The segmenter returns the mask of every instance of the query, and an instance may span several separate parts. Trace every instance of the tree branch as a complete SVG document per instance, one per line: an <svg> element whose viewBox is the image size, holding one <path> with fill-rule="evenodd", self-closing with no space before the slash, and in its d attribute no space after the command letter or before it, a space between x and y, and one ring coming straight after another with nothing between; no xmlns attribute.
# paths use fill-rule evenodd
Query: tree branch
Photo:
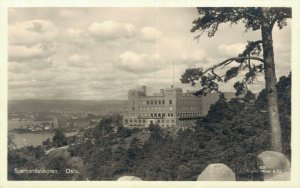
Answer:
<svg viewBox="0 0 300 188"><path fill-rule="evenodd" d="M245 11L244 12L240 11L237 9L234 10L242 15L244 14L256 19L260 19L260 17L256 16Z"/></svg>
<svg viewBox="0 0 300 188"><path fill-rule="evenodd" d="M202 72L203 74L207 73L207 72L215 69L227 63L229 64L233 62L234 61L245 60L249 59L250 60L256 60L261 62L264 63L264 60L262 58L256 57L252 57L248 56L250 57L238 57L230 58L216 65L213 65L215 66L209 68Z"/></svg>
<svg viewBox="0 0 300 188"><path fill-rule="evenodd" d="M271 22L270 27L271 31L274 25L278 20L283 19L291 18L292 16L290 9L285 9L285 14L276 15L272 21Z"/></svg>

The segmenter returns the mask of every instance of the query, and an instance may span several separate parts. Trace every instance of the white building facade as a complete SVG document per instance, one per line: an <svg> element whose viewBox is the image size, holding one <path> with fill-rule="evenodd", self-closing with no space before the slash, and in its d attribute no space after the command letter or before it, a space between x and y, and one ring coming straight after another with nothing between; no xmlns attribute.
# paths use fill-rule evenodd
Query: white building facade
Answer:
<svg viewBox="0 0 300 188"><path fill-rule="evenodd" d="M159 94L148 96L146 90L146 86L142 86L141 88L137 89L132 89L128 91L128 108L126 113L125 113L123 122L125 127L134 128L145 128L152 124L157 124L163 128L178 128L190 126L194 124L197 119L203 117L202 107L203 99L192 94L188 92L184 94L181 88L175 88L174 89L172 85L171 88L161 89Z"/></svg>

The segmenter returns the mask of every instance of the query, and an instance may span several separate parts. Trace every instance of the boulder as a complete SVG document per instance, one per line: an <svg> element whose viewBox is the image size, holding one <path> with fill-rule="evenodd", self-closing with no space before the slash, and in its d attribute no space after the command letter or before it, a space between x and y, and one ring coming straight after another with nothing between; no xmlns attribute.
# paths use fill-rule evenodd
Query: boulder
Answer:
<svg viewBox="0 0 300 188"><path fill-rule="evenodd" d="M263 174L264 180L269 181L282 181L286 180L286 181L290 180L290 176L291 166L290 162L287 158L286 156L281 153L273 151L265 151L258 155L258 166L260 170L261 173Z"/></svg>
<svg viewBox="0 0 300 188"><path fill-rule="evenodd" d="M212 164L208 165L202 173L198 176L197 181L236 181L235 173L226 165L221 163L215 163L217 164Z"/></svg>
<svg viewBox="0 0 300 188"><path fill-rule="evenodd" d="M144 181L138 177L134 176L123 176L119 178L118 177L117 181Z"/></svg>

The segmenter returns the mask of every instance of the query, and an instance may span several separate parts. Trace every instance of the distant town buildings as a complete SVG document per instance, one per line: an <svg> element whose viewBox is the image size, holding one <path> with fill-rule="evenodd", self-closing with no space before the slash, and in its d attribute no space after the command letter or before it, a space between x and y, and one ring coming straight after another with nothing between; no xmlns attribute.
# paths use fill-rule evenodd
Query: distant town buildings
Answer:
<svg viewBox="0 0 300 188"><path fill-rule="evenodd" d="M180 88L174 88L172 85L171 88L161 89L159 94L147 95L146 90L146 86L142 86L141 88L137 89L133 89L129 90L128 95L128 108L127 113L124 117L124 126L133 128L134 127L140 128L149 126L151 124L157 124L163 128L178 127L184 127L189 125L193 123L198 119L204 116L202 107L203 102L203 98L196 96L189 92L183 93L183 90Z"/></svg>

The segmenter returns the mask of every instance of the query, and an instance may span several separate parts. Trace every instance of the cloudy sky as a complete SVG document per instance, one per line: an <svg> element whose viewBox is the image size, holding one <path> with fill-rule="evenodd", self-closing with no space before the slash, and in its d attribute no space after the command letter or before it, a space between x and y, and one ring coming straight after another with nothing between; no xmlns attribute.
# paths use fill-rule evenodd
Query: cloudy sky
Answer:
<svg viewBox="0 0 300 188"><path fill-rule="evenodd" d="M246 44L247 40L257 40L261 38L259 32L246 32L242 24L234 25L222 25L214 38L208 38L205 34L197 41L193 39L196 34L190 32L193 20L198 16L195 8L9 8L9 18L8 77L8 99L72 99L91 100L126 99L128 89L147 84L153 91L168 87L172 84L173 70L173 61L175 86L191 90L197 89L190 86L181 84L179 79L187 68L198 67L207 68L218 62L236 55L242 51ZM290 72L291 34L291 22L282 31L276 28L273 32L277 78ZM264 86L263 76L258 81L250 87L252 91L257 92ZM233 91L232 83L236 80L221 87L223 91Z"/></svg>

